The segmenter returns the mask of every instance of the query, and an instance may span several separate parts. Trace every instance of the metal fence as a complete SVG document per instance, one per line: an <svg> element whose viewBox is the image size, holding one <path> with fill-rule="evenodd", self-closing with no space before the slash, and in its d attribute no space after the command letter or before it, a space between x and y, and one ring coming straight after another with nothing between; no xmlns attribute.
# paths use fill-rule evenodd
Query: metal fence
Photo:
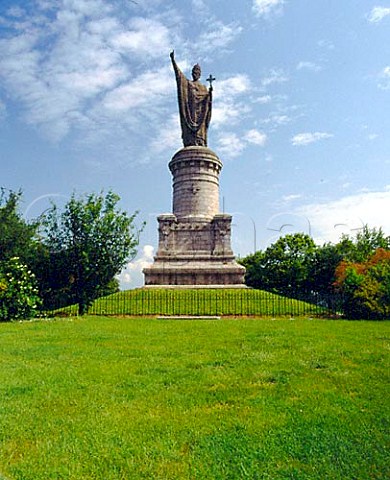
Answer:
<svg viewBox="0 0 390 480"><path fill-rule="evenodd" d="M139 289L119 292L115 294L95 300L88 310L88 314L95 315L162 316L268 316L272 317L283 316L331 316L341 313L341 303L339 298L311 293L303 298L295 298L259 290L243 289L153 289ZM77 315L78 310L77 305L69 306L44 312L47 315Z"/></svg>

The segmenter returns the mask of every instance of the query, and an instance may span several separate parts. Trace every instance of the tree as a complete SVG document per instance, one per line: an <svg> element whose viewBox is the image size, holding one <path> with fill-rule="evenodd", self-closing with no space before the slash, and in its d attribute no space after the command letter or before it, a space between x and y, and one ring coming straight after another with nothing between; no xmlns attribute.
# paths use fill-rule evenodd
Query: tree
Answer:
<svg viewBox="0 0 390 480"><path fill-rule="evenodd" d="M312 291L323 294L329 294L333 292L333 284L335 280L335 271L337 266L343 258L343 254L338 246L330 243L326 243L322 246L317 246L311 263L308 283Z"/></svg>
<svg viewBox="0 0 390 480"><path fill-rule="evenodd" d="M3 187L0 191L0 261L6 261L14 257L21 258L24 262L28 258L34 245L34 239L38 226L37 222L29 223L23 219L19 211L19 206L22 194L21 190L17 192L9 191L7 196Z"/></svg>
<svg viewBox="0 0 390 480"><path fill-rule="evenodd" d="M239 263L243 265L246 269L245 278L245 282L248 286L259 289L264 288L264 283L265 281L263 269L263 260L264 254L261 250L256 252L238 260Z"/></svg>
<svg viewBox="0 0 390 480"><path fill-rule="evenodd" d="M379 248L390 250L390 236L385 236L382 229L370 228L365 224L361 231L356 234L355 238L345 235L343 235L340 241L337 245L339 250L342 255L343 259L353 262L364 262Z"/></svg>
<svg viewBox="0 0 390 480"><path fill-rule="evenodd" d="M246 281L247 285L288 295L309 298L313 295L323 303L338 309L343 302L346 311L353 312L353 304L359 303L359 312L363 312L362 299L368 304L367 297L371 298L371 304L381 305L382 299L388 298L384 292L382 297L380 292L387 291L387 267L373 267L371 257L378 251L390 251L390 237L386 237L381 229L372 229L365 227L353 237L343 235L340 241L336 244L327 243L318 247L308 235L300 234L288 235L280 238L263 252L259 251L242 259L241 263L246 267ZM367 262L371 266L367 275L364 279L359 272ZM340 280L340 271L348 272L345 282ZM382 315L386 313L379 306L376 311ZM358 289L360 280L363 284L360 290Z"/></svg>
<svg viewBox="0 0 390 480"><path fill-rule="evenodd" d="M36 245L37 222L28 223L24 220L19 211L19 206L21 199L22 191L15 192L8 189L8 195L5 188L0 188L0 320L6 320L28 318L35 315L39 304L37 287L34 275L26 264L30 260Z"/></svg>
<svg viewBox="0 0 390 480"><path fill-rule="evenodd" d="M313 240L309 235L301 233L289 234L280 238L263 252L258 252L243 259L242 264L247 268L246 281L247 285L257 288L273 291L293 296L307 293L310 285L310 275L311 267L317 247Z"/></svg>
<svg viewBox="0 0 390 480"><path fill-rule="evenodd" d="M356 262L364 262L379 248L390 249L390 237L386 237L381 229L371 229L365 225L362 230L357 233L355 237L351 237L347 235L343 235L337 244L327 243L317 248L312 266L312 270L310 274L311 282L311 289L322 294L330 294L334 293L334 288L336 269L341 261Z"/></svg>
<svg viewBox="0 0 390 480"><path fill-rule="evenodd" d="M110 191L105 195L92 194L79 198L73 195L61 214L55 204L45 214L43 219L44 235L38 256L40 260L36 266L36 271L41 287L41 293L46 306L54 306L55 301L62 299L68 303L78 303L79 313L84 315L94 299L110 291L110 286L114 285L113 280L129 259L135 255L139 235L134 223L137 212L130 216L125 212L118 209L119 196Z"/></svg>

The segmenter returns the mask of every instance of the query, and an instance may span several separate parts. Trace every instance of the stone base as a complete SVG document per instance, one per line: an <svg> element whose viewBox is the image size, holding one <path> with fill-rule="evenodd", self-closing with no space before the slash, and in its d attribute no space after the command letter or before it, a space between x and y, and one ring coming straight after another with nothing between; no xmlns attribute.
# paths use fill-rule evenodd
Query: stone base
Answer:
<svg viewBox="0 0 390 480"><path fill-rule="evenodd" d="M193 286L200 285L204 286L211 285L231 286L244 285L245 268L236 262L230 244L231 216L226 214L217 214L210 221L187 217L180 220L172 213L158 216L159 228L159 245L154 264L144 269L145 281L145 286L158 285L182 285Z"/></svg>
<svg viewBox="0 0 390 480"><path fill-rule="evenodd" d="M216 261L210 258L209 261L203 261L189 260L185 262L175 261L157 261L152 265L144 269L145 279L145 286L193 286L214 288L220 286L225 286L231 288L244 287L244 280L245 268L232 260L226 263Z"/></svg>

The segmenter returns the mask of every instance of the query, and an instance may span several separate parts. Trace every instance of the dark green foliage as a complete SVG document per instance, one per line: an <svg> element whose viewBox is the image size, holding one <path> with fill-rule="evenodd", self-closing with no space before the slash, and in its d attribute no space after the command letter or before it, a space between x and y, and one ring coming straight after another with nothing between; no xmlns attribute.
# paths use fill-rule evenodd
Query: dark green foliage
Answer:
<svg viewBox="0 0 390 480"><path fill-rule="evenodd" d="M63 212L59 212L55 205L44 215L43 224L45 233L39 253L36 269L41 288L41 292L46 308L67 304L78 303L80 315L85 312L94 299L117 289L114 279L129 259L135 255L138 242L138 234L134 222L137 213L131 216L117 208L119 197L110 191L106 196L93 194L78 199L74 194L66 205Z"/></svg>
<svg viewBox="0 0 390 480"><path fill-rule="evenodd" d="M26 318L35 315L38 299L35 278L26 263L31 259L32 253L36 245L37 222L29 223L24 220L19 211L22 192L9 191L7 196L4 189L0 189L0 320L8 320Z"/></svg>
<svg viewBox="0 0 390 480"><path fill-rule="evenodd" d="M343 255L338 245L327 243L321 247L317 246L308 274L308 290L328 299L327 303L330 308L334 303L339 301L338 296L334 288L335 274L336 268L343 258Z"/></svg>
<svg viewBox="0 0 390 480"><path fill-rule="evenodd" d="M266 281L265 277L264 268L264 254L261 250L256 252L238 260L239 263L246 267L245 280L245 284L253 288L261 289Z"/></svg>
<svg viewBox="0 0 390 480"><path fill-rule="evenodd" d="M338 250L342 255L343 259L353 262L364 262L379 248L390 250L390 236L385 236L381 228L378 229L374 228L370 229L366 224L362 230L356 234L355 238L343 235L340 241L337 245Z"/></svg>
<svg viewBox="0 0 390 480"><path fill-rule="evenodd" d="M297 233L280 238L263 252L258 252L243 259L242 264L247 268L246 279L247 285L252 287L285 294L291 296L308 292L311 282L310 274L314 260L317 247L311 237L305 234Z"/></svg>
<svg viewBox="0 0 390 480"><path fill-rule="evenodd" d="M37 228L37 221L30 224L23 219L19 211L19 206L21 199L21 191L17 192L9 191L7 197L4 189L0 189L0 261L4 261L14 257L17 257L24 261L28 259L32 248L34 244L34 239Z"/></svg>
<svg viewBox="0 0 390 480"><path fill-rule="evenodd" d="M379 248L385 251L390 251L390 236L386 237L381 229L370 229L365 225L362 231L358 232L354 238L344 235L337 244L326 243L322 246L315 245L311 238L303 234L288 235L279 239L264 251L260 251L246 257L241 262L246 268L246 283L250 286L298 298L316 301L320 298L324 305L333 310L346 309L346 316L369 318L374 315L381 317L386 314L382 307L377 308L381 303L385 305L388 297L387 276L383 273L375 273L380 267L372 267L369 274L364 281L357 275L355 270L351 267L342 287L335 288L336 276L336 271L341 262L347 262L349 266L354 263L363 263L368 261Z"/></svg>

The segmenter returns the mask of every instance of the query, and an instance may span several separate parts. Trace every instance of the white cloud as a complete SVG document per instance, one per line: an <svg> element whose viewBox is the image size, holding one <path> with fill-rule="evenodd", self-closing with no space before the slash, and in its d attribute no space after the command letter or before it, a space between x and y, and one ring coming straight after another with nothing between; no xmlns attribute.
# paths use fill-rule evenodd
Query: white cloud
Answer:
<svg viewBox="0 0 390 480"><path fill-rule="evenodd" d="M19 101L25 107L25 117L28 122L41 129L48 136L56 141L65 137L72 127L79 127L85 124L90 101L98 98L100 94L109 90L128 76L128 67L121 58L120 54L112 49L107 41L107 37L120 26L110 14L110 8L99 0L81 1L69 0L62 3L55 3L56 15L52 20L35 11L35 16L29 12L14 22L14 35L0 39L0 75L10 96ZM23 25L24 29L18 29Z"/></svg>
<svg viewBox="0 0 390 480"><path fill-rule="evenodd" d="M308 70L314 72L318 72L322 70L322 67L318 65L313 62L307 61L300 61L297 66L296 69L299 70Z"/></svg>
<svg viewBox="0 0 390 480"><path fill-rule="evenodd" d="M265 104L271 103L272 99L273 98L269 95L262 95L254 100L254 103Z"/></svg>
<svg viewBox="0 0 390 480"><path fill-rule="evenodd" d="M390 78L390 66L386 66L388 67L385 67L383 71L383 75L387 78Z"/></svg>
<svg viewBox="0 0 390 480"><path fill-rule="evenodd" d="M372 23L378 23L382 21L385 17L390 15L390 7L375 6L368 15L367 17L369 22Z"/></svg>
<svg viewBox="0 0 390 480"><path fill-rule="evenodd" d="M379 75L379 80L378 87L382 89L383 90L389 90L390 88L390 66L386 66Z"/></svg>
<svg viewBox="0 0 390 480"><path fill-rule="evenodd" d="M242 119L247 113L249 109L248 105L245 103L240 101L240 97L251 90L251 84L249 78L245 75L235 75L235 76L217 82L214 90L214 94L212 118L212 124L214 129L219 129L226 125L232 126Z"/></svg>
<svg viewBox="0 0 390 480"><path fill-rule="evenodd" d="M291 117L285 114L277 113L271 113L268 117L261 120L262 123L267 125L271 125L273 127L277 127L283 125L285 125L291 122Z"/></svg>
<svg viewBox="0 0 390 480"><path fill-rule="evenodd" d="M218 98L231 98L231 97L246 93L250 90L251 84L247 75L239 74L218 82L217 89Z"/></svg>
<svg viewBox="0 0 390 480"><path fill-rule="evenodd" d="M143 269L153 263L153 257L154 247L150 245L143 246L138 258L128 263L127 265L118 276L118 281L119 279L121 289L128 289L133 288L140 287L144 285Z"/></svg>
<svg viewBox="0 0 390 480"><path fill-rule="evenodd" d="M222 158L234 158L240 156L242 152L245 148L245 142L239 138L237 134L233 133L225 133L219 136L218 143L218 151L221 155Z"/></svg>
<svg viewBox="0 0 390 480"><path fill-rule="evenodd" d="M266 18L273 14L280 14L282 10L284 4L284 0L254 0L252 8L254 12L257 16Z"/></svg>
<svg viewBox="0 0 390 480"><path fill-rule="evenodd" d="M192 4L194 9L199 12L200 11L205 13L209 13L209 11L206 4L205 4L204 0L192 0Z"/></svg>
<svg viewBox="0 0 390 480"><path fill-rule="evenodd" d="M318 47L324 49L329 50L333 50L335 49L335 45L330 40L324 39L322 39L317 42Z"/></svg>
<svg viewBox="0 0 390 480"><path fill-rule="evenodd" d="M110 110L119 111L125 111L133 108L140 107L146 104L157 104L164 100L169 92L174 91L173 88L172 76L166 66L156 72L146 71L125 84L121 85L107 93L103 102L105 107Z"/></svg>
<svg viewBox="0 0 390 480"><path fill-rule="evenodd" d="M86 16L101 15L111 11L111 7L103 0L64 0L63 4L66 12L73 12L79 15Z"/></svg>
<svg viewBox="0 0 390 480"><path fill-rule="evenodd" d="M10 30L13 34L0 39L0 79L9 97L20 102L25 120L54 142L62 140L72 131L80 137L85 148L99 138L106 138L111 130L111 144L117 143L112 139L131 127L138 127L137 122L148 120L153 129L158 129L158 122L152 122L161 112L161 107L168 97L170 91L174 97L174 78L167 58L165 68L156 68L155 58L170 50L172 32L160 21L152 18L134 18L127 24L123 23L115 10L116 2L108 4L101 0L67 0L47 3L40 0L34 11L17 11ZM132 115L127 114L131 107ZM141 68L139 58L143 59Z"/></svg>
<svg viewBox="0 0 390 480"><path fill-rule="evenodd" d="M332 134L324 132L307 132L305 133L301 133L294 136L291 140L293 145L296 146L305 146L312 143L325 139L332 138L333 136Z"/></svg>
<svg viewBox="0 0 390 480"><path fill-rule="evenodd" d="M7 15L13 17L18 17L16 18L22 17L25 13L25 12L21 7L17 6L13 6L9 8L6 13Z"/></svg>
<svg viewBox="0 0 390 480"><path fill-rule="evenodd" d="M0 98L0 121L1 121L5 118L6 114L6 107L5 105L1 100Z"/></svg>
<svg viewBox="0 0 390 480"><path fill-rule="evenodd" d="M195 41L194 50L206 53L213 51L223 49L233 42L242 31L242 27L235 23L226 25L219 21L213 21L205 32L201 34L199 40Z"/></svg>
<svg viewBox="0 0 390 480"><path fill-rule="evenodd" d="M290 195L286 195L282 196L282 201L285 203L289 203L291 202L299 199L303 197L302 196L301 194L288 194Z"/></svg>
<svg viewBox="0 0 390 480"><path fill-rule="evenodd" d="M388 213L390 210L390 186L383 191L358 193L354 195L347 196L337 200L326 203L321 203L305 205L296 209L296 213L304 216L309 219L316 241L322 243L327 241L336 242L339 240L342 233L353 235L365 224L370 228L382 228L386 235L390 235L390 217Z"/></svg>
<svg viewBox="0 0 390 480"><path fill-rule="evenodd" d="M230 126L238 124L246 115L248 111L248 107L244 104L239 102L232 101L232 100L224 102L218 99L213 105L212 114L212 129L219 130L226 126Z"/></svg>
<svg viewBox="0 0 390 480"><path fill-rule="evenodd" d="M266 88L270 86L270 85L284 83L288 81L289 79L287 75L280 69L271 69L267 75L263 78L262 78L260 83L263 88Z"/></svg>
<svg viewBox="0 0 390 480"><path fill-rule="evenodd" d="M157 154L166 150L170 150L172 152L178 149L182 146L180 141L181 137L180 120L178 114L174 113L168 118L164 124L160 126L160 130L156 134L150 145L151 152L154 154Z"/></svg>
<svg viewBox="0 0 390 480"><path fill-rule="evenodd" d="M152 57L160 57L170 50L172 44L172 40L168 28L159 22L153 19L143 18L134 18L129 23L129 29L121 32L111 39L111 43L116 50L123 52L129 52L133 55L143 57L146 55Z"/></svg>
<svg viewBox="0 0 390 480"><path fill-rule="evenodd" d="M253 144L260 146L264 146L267 140L267 135L264 133L260 131L253 129L252 129L248 131L244 137L247 142Z"/></svg>
<svg viewBox="0 0 390 480"><path fill-rule="evenodd" d="M229 132L225 132L220 134L218 140L218 152L220 152L223 157L228 158L234 158L240 156L244 150L248 145L255 145L259 147L263 147L266 143L267 139L267 135L260 131L255 129L251 129L242 135L239 136L235 133Z"/></svg>

